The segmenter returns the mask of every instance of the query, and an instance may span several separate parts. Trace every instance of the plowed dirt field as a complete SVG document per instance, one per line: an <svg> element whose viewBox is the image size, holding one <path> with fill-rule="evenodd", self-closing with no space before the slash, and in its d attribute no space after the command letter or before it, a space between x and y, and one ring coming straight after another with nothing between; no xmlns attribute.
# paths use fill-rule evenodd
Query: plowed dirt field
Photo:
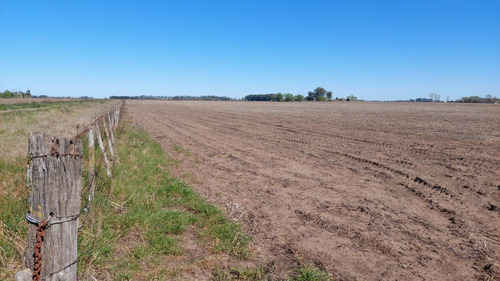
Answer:
<svg viewBox="0 0 500 281"><path fill-rule="evenodd" d="M274 264L274 275L277 280L299 264L310 262L326 270L332 277L344 280L498 280L500 276L500 105L427 103L305 102L298 103L127 101L127 109L135 124L143 127L163 145L169 155L179 161L173 174L191 184L199 193L225 210L233 219L241 221L252 239L252 261Z"/></svg>

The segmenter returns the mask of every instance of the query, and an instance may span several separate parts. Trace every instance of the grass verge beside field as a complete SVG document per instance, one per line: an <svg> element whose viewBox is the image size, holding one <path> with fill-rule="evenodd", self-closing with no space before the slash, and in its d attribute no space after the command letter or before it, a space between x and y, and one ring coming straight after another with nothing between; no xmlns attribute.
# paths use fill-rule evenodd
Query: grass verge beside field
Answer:
<svg viewBox="0 0 500 281"><path fill-rule="evenodd" d="M241 230L239 225L229 220L220 209L208 203L185 184L169 176L168 169L170 164L162 147L139 128L131 126L123 126L118 135L119 143L117 150L118 163L113 166L113 179L106 179L104 171L99 171L98 186L96 196L88 214L82 217L83 226L79 240L79 269L81 277L99 276L106 279L161 280L180 278L191 265L193 258L206 263L219 254L229 255L240 259L248 256L248 238ZM194 247L200 247L199 251L206 251L206 256L184 258L191 255L181 245L186 231L195 238ZM164 266L169 260L174 261L170 266ZM211 266L216 266L212 260Z"/></svg>

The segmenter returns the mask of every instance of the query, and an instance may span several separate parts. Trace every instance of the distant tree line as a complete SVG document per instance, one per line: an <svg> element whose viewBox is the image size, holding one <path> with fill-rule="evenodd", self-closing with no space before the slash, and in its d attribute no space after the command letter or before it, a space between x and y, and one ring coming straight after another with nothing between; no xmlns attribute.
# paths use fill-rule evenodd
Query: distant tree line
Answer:
<svg viewBox="0 0 500 281"><path fill-rule="evenodd" d="M411 99L408 101L413 102L433 102L433 100L429 98L417 98L415 99Z"/></svg>
<svg viewBox="0 0 500 281"><path fill-rule="evenodd" d="M21 91L12 91L6 90L2 92L0 92L0 98L40 98L47 99L45 98L58 99L73 99L73 97L53 97L46 95L33 95L29 89L25 92ZM91 97L86 96L82 96L77 98L75 99L94 99Z"/></svg>
<svg viewBox="0 0 500 281"><path fill-rule="evenodd" d="M0 97L3 98L30 98L32 97L31 92L29 89L25 92L21 91L12 91L6 90L2 92L0 92Z"/></svg>
<svg viewBox="0 0 500 281"><path fill-rule="evenodd" d="M306 96L300 94L296 95L289 93L284 93L284 94L280 92L276 93L264 94L254 94L245 96L243 100L250 101L263 101L286 102L290 102L313 101L328 101L332 100L333 93L330 91L328 91L321 87L318 87L312 91L309 91ZM343 101L354 101L358 100L356 96L351 95L344 98L336 98L336 100Z"/></svg>
<svg viewBox="0 0 500 281"><path fill-rule="evenodd" d="M429 96L429 98L421 98L411 99L407 101L414 102L441 102L440 97L441 99L441 95L439 94L434 93L430 93Z"/></svg>
<svg viewBox="0 0 500 281"><path fill-rule="evenodd" d="M262 94L258 94L248 95L244 97L244 100L249 101L267 101L284 102L301 101L305 100L303 95L294 95L290 93L285 93L285 94L278 92L279 93Z"/></svg>
<svg viewBox="0 0 500 281"><path fill-rule="evenodd" d="M296 95L289 93L284 93L254 94L245 96L243 100L250 101L263 101L286 102L320 101L332 100L333 95L331 91L326 91L323 87L318 87L312 91L309 91L306 96L300 94ZM212 101L223 101L236 100L228 97L208 95L204 96L185 96L181 95L175 96L163 96L142 95L138 96L110 96L109 99L126 99L149 100L189 100ZM0 93L0 98L62 98L60 97L52 97L45 95L33 96L29 88L26 92L20 91L12 91L6 90ZM491 95L487 95L484 97L474 96L464 97L454 102L465 103L500 103L500 98L494 97ZM399 100L399 101L422 102L442 102L439 94L430 93L428 98L419 98L407 100ZM338 101L358 101L357 97L353 95L350 95L345 98L334 98ZM82 96L77 99L93 99L92 97L86 96ZM447 97L447 102L453 102L448 99ZM69 99L70 97L64 97Z"/></svg>
<svg viewBox="0 0 500 281"><path fill-rule="evenodd" d="M161 96L145 95L141 95L139 96L111 96L108 98L113 99L123 99L144 100L189 100L194 101L192 100L201 101L225 101L232 100L231 98L222 96L209 96L211 95L203 96Z"/></svg>
<svg viewBox="0 0 500 281"><path fill-rule="evenodd" d="M500 99L492 96L490 95L486 95L484 98L477 96L464 97L461 99L456 101L456 102L469 103L500 103Z"/></svg>
<svg viewBox="0 0 500 281"><path fill-rule="evenodd" d="M500 103L500 99L492 96L491 95L487 95L483 98L478 96L462 97L462 98L455 101L452 101L447 98L447 102L469 103ZM419 98L407 100L403 100L401 101L420 102L442 102L440 99L440 95L432 93L428 95L431 98Z"/></svg>

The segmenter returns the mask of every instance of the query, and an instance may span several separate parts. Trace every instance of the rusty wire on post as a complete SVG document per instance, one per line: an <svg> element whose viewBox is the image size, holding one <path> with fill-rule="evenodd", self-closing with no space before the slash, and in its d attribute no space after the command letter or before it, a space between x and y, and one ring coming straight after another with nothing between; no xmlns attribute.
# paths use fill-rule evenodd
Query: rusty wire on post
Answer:
<svg viewBox="0 0 500 281"><path fill-rule="evenodd" d="M49 219L40 221L26 213L26 218L28 222L36 225L36 238L33 255L34 261L32 277L34 281L38 281L47 279L54 274L61 271L75 263L75 262L71 263L59 270L51 273L46 276L48 277L41 278L42 261L42 254L41 252L45 235L45 230L51 226L57 224L68 222L75 220L79 217L79 214L69 216L65 219L61 219L57 221L51 220L55 217L63 218L64 217L55 216L51 213Z"/></svg>
<svg viewBox="0 0 500 281"><path fill-rule="evenodd" d="M42 266L42 255L41 250L45 233L45 229L47 225L47 221L41 221L38 225L36 231L36 239L33 256L34 257L33 276L33 281L40 281L41 279L41 275L40 277Z"/></svg>

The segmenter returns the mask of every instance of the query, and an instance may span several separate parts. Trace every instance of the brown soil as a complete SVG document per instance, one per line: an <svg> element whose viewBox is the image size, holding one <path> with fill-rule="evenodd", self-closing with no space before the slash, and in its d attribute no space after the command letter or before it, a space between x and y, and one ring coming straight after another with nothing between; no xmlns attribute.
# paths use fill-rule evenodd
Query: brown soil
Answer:
<svg viewBox="0 0 500 281"><path fill-rule="evenodd" d="M136 124L143 127L162 144L170 156L180 161L174 175L190 183L200 194L221 207L234 219L241 221L252 239L252 259L257 263L274 263L277 280L301 263L312 263L325 270L335 278L346 280L491 280L499 278L500 240L500 105L334 102L313 103L183 102L129 101L126 105Z"/></svg>

